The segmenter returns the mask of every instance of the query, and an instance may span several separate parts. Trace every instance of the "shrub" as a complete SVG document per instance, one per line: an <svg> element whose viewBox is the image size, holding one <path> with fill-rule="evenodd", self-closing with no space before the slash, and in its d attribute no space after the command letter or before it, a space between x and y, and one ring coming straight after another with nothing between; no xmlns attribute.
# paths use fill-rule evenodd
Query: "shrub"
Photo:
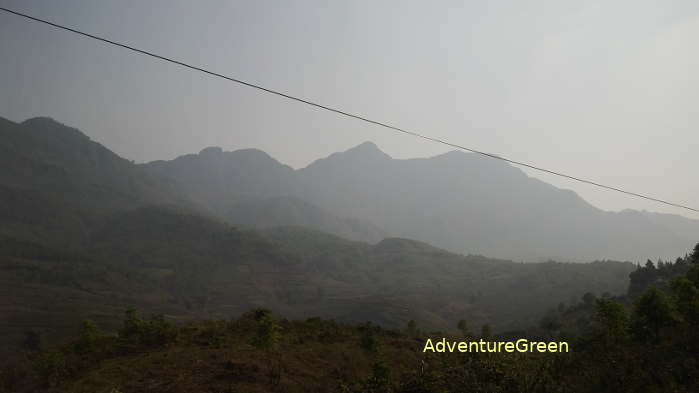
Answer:
<svg viewBox="0 0 699 393"><path fill-rule="evenodd" d="M36 358L34 363L36 372L40 380L44 385L54 387L67 380L71 374L67 354L61 350L52 350L43 352Z"/></svg>

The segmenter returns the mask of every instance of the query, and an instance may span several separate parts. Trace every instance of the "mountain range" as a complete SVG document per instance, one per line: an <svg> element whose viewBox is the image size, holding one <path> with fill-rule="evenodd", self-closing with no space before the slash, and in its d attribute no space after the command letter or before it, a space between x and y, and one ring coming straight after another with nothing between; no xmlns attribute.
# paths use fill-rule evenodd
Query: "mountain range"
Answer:
<svg viewBox="0 0 699 393"><path fill-rule="evenodd" d="M112 213L150 204L178 206L245 228L267 228L292 225L328 232L347 239L374 243L386 237L411 238L454 252L522 261L564 260L577 262L606 259L641 261L650 258L671 258L699 238L699 221L675 215L629 210L610 212L593 207L572 191L560 189L531 177L505 162L456 151L428 158L393 159L369 142L316 161L302 169L294 170L259 150L247 149L226 152L216 147L205 148L200 153L185 155L169 161L156 161L137 165L120 157L77 130L63 125L49 118L33 118L19 124L0 118L0 164L7 169L0 173L0 192L4 213L14 225L12 231L53 231L59 238L67 233L85 231L86 220L98 220ZM42 209L73 217L59 220L60 224L19 228L13 214L22 210L35 215Z"/></svg>
<svg viewBox="0 0 699 393"><path fill-rule="evenodd" d="M259 150L247 149L228 152L213 147L169 161L158 161L140 165L148 172L179 183L189 199L210 208L230 222L253 227L267 227L277 225L301 225L336 234L353 240L376 241L382 237L393 236L417 239L454 252L526 261L558 260L583 261L602 259L642 261L648 258L671 258L699 238L699 221L675 215L634 211L609 212L596 208L571 191L558 188L532 177L508 163L457 151L428 158L393 159L370 141L353 148L316 161L302 169L294 170Z"/></svg>

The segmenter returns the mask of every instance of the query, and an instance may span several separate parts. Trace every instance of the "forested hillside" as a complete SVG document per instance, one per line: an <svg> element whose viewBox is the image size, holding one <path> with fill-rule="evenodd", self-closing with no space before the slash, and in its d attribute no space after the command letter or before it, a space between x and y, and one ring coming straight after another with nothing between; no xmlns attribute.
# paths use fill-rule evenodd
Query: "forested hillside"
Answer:
<svg viewBox="0 0 699 393"><path fill-rule="evenodd" d="M587 291L621 293L626 292L626 278L634 265L610 261L587 264L542 263L526 264L449 253L422 243L403 239L387 239L374 245L349 241L324 233L293 227L273 229L259 233L244 231L192 214L154 207L125 212L108 221L88 234L88 246L78 253L43 247L38 244L9 238L2 244L0 278L4 283L3 312L6 350L16 346L25 332L36 328L52 336L59 327L78 317L95 319L114 327L114 311L132 304L151 312L164 312L176 318L225 317L235 316L252 307L266 306L280 315L292 318L319 316L345 321L373 321L385 326L401 326L412 318L428 328L444 329L463 317L477 323L491 323L498 330L520 328L536 322L542 313L559 302L577 298Z"/></svg>

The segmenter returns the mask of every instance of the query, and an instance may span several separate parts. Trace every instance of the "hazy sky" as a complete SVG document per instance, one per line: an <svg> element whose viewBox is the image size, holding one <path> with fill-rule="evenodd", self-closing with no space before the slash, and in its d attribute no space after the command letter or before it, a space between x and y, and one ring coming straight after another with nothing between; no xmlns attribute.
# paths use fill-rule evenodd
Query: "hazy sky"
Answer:
<svg viewBox="0 0 699 393"><path fill-rule="evenodd" d="M693 206L699 206L699 4L696 0L512 1L190 1L0 0L0 5L140 47L216 71L470 147ZM371 139L394 158L436 155L448 148L314 109L0 12L0 116L19 121L40 114L74 126L121 155L138 162L171 158L216 144L227 150L257 147L292 167L301 167L318 158ZM695 214L529 171L531 175L576 192L595 205L608 210L634 208L676 213L699 219Z"/></svg>

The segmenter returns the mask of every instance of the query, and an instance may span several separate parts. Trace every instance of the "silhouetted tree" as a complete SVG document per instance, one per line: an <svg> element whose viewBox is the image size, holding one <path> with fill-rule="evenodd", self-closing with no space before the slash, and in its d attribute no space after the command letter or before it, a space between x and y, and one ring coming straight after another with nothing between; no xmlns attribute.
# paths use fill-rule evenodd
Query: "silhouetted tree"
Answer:
<svg viewBox="0 0 699 393"><path fill-rule="evenodd" d="M694 248L692 253L689 258L691 262L696 264L699 263L699 243L697 243Z"/></svg>
<svg viewBox="0 0 699 393"><path fill-rule="evenodd" d="M649 270L654 270L655 268L655 266L653 262L649 259L648 259L645 265L645 268Z"/></svg>

